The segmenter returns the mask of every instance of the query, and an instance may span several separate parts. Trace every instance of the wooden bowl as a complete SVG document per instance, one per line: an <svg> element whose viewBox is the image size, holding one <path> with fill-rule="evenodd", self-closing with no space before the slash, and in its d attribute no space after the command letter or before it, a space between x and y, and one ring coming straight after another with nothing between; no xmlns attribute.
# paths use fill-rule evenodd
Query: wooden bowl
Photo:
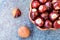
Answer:
<svg viewBox="0 0 60 40"><path fill-rule="evenodd" d="M34 24L36 23L31 19L30 14L32 8L31 5L32 1L35 1L33 0L32 0L30 4L29 16L30 21ZM46 28L40 28L39 26L35 26L40 30L49 30Z"/></svg>

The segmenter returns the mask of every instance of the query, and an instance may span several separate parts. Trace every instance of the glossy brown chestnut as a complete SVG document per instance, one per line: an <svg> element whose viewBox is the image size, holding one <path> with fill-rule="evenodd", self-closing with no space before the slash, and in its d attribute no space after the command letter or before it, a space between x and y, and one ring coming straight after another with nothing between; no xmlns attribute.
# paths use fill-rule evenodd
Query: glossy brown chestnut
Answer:
<svg viewBox="0 0 60 40"><path fill-rule="evenodd" d="M50 20L46 20L45 23L45 28L52 28L52 22Z"/></svg>
<svg viewBox="0 0 60 40"><path fill-rule="evenodd" d="M45 20L48 19L48 13L46 12L47 13L43 13L42 12L41 17L45 19Z"/></svg>
<svg viewBox="0 0 60 40"><path fill-rule="evenodd" d="M46 4L44 4L48 7L51 7L52 5L52 3L50 2L46 2Z"/></svg>
<svg viewBox="0 0 60 40"><path fill-rule="evenodd" d="M46 2L46 4L44 5L46 5L48 10L50 10L52 7L52 3L50 2Z"/></svg>
<svg viewBox="0 0 60 40"><path fill-rule="evenodd" d="M20 9L16 8L14 10L13 8L12 14L14 18L18 17L22 14L21 13Z"/></svg>
<svg viewBox="0 0 60 40"><path fill-rule="evenodd" d="M56 20L54 23L54 28L55 28L59 29L60 27L60 20Z"/></svg>
<svg viewBox="0 0 60 40"><path fill-rule="evenodd" d="M32 20L34 20L38 15L37 9L34 8L34 10L33 8L30 14Z"/></svg>
<svg viewBox="0 0 60 40"><path fill-rule="evenodd" d="M38 8L40 4L38 1L33 1L31 5L33 9L34 8Z"/></svg>
<svg viewBox="0 0 60 40"><path fill-rule="evenodd" d="M54 9L56 10L60 10L60 2L57 2L53 4Z"/></svg>
<svg viewBox="0 0 60 40"><path fill-rule="evenodd" d="M38 9L40 13L41 12L45 12L47 9L46 5L40 5Z"/></svg>
<svg viewBox="0 0 60 40"><path fill-rule="evenodd" d="M45 3L47 0L39 0L41 3Z"/></svg>
<svg viewBox="0 0 60 40"><path fill-rule="evenodd" d="M42 18L37 18L35 21L35 23L36 25L41 27L42 25L43 27L44 22Z"/></svg>
<svg viewBox="0 0 60 40"><path fill-rule="evenodd" d="M51 12L49 16L52 21L53 21L59 16L57 12Z"/></svg>

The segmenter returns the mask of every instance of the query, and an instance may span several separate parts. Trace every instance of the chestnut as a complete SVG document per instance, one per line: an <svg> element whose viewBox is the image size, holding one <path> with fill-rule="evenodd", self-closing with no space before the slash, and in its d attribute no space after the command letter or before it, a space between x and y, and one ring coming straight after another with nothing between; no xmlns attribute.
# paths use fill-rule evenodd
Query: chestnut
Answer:
<svg viewBox="0 0 60 40"><path fill-rule="evenodd" d="M48 19L48 13L46 12L47 13L43 13L42 12L41 17L45 19L45 20Z"/></svg>
<svg viewBox="0 0 60 40"><path fill-rule="evenodd" d="M39 0L41 3L45 3L47 0Z"/></svg>
<svg viewBox="0 0 60 40"><path fill-rule="evenodd" d="M46 5L40 5L38 9L40 13L41 12L45 12L47 9Z"/></svg>
<svg viewBox="0 0 60 40"><path fill-rule="evenodd" d="M44 24L45 28L51 28L52 26L52 22L50 20L46 20L45 22L45 26Z"/></svg>
<svg viewBox="0 0 60 40"><path fill-rule="evenodd" d="M53 25L55 26L53 27L59 29L60 27L60 20L56 20Z"/></svg>
<svg viewBox="0 0 60 40"><path fill-rule="evenodd" d="M35 20L35 24L40 27L43 26L44 22L42 18L38 18Z"/></svg>
<svg viewBox="0 0 60 40"><path fill-rule="evenodd" d="M57 19L58 15L59 16L57 12L51 12L49 16L52 21L55 21L53 20Z"/></svg>
<svg viewBox="0 0 60 40"><path fill-rule="evenodd" d="M33 1L31 5L33 9L34 8L38 8L40 4L38 1Z"/></svg>
<svg viewBox="0 0 60 40"><path fill-rule="evenodd" d="M50 2L46 2L46 4L45 5L50 8L52 5L52 3Z"/></svg>
<svg viewBox="0 0 60 40"><path fill-rule="evenodd" d="M30 29L26 26L20 26L18 29L18 36L22 38L28 38L30 35Z"/></svg>
<svg viewBox="0 0 60 40"><path fill-rule="evenodd" d="M38 16L38 12L37 9L33 8L35 9L32 9L30 15L32 20L33 20Z"/></svg>
<svg viewBox="0 0 60 40"><path fill-rule="evenodd" d="M14 8L12 12L13 17L16 18L20 16L21 16L21 12L19 8Z"/></svg>
<svg viewBox="0 0 60 40"><path fill-rule="evenodd" d="M46 2L46 4L45 4L47 7L48 11L51 11L52 9L52 3L50 2Z"/></svg>
<svg viewBox="0 0 60 40"><path fill-rule="evenodd" d="M53 4L54 9L56 10L60 10L60 2L57 2Z"/></svg>

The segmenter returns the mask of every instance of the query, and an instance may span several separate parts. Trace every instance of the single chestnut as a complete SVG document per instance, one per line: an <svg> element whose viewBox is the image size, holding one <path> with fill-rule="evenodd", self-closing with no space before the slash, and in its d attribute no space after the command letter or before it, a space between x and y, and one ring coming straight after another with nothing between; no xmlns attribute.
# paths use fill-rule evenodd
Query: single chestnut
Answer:
<svg viewBox="0 0 60 40"><path fill-rule="evenodd" d="M45 28L51 28L52 26L52 22L50 20L46 20L45 22L45 26L44 24Z"/></svg>
<svg viewBox="0 0 60 40"><path fill-rule="evenodd" d="M52 3L50 2L46 2L46 4L45 5L50 8L52 5Z"/></svg>
<svg viewBox="0 0 60 40"><path fill-rule="evenodd" d="M43 26L44 22L42 18L38 18L35 20L35 24L40 27Z"/></svg>
<svg viewBox="0 0 60 40"><path fill-rule="evenodd" d="M38 15L38 13L37 9L33 8L31 11L30 16L33 21Z"/></svg>
<svg viewBox="0 0 60 40"><path fill-rule="evenodd" d="M38 8L40 4L38 1L33 1L31 5L33 9L34 8Z"/></svg>
<svg viewBox="0 0 60 40"><path fill-rule="evenodd" d="M48 11L51 11L53 7L52 8L52 3L50 2L46 2L46 4L45 4L47 7Z"/></svg>
<svg viewBox="0 0 60 40"><path fill-rule="evenodd" d="M20 26L22 27L18 28L18 36L22 38L28 38L30 35L30 29L26 26Z"/></svg>
<svg viewBox="0 0 60 40"><path fill-rule="evenodd" d="M60 20L56 20L54 23L54 28L55 28L59 29L60 27Z"/></svg>
<svg viewBox="0 0 60 40"><path fill-rule="evenodd" d="M56 10L60 10L60 2L57 2L53 4L54 9Z"/></svg>
<svg viewBox="0 0 60 40"><path fill-rule="evenodd" d="M20 9L16 8L14 10L13 8L12 14L14 18L16 18L20 16L21 14L21 13Z"/></svg>
<svg viewBox="0 0 60 40"><path fill-rule="evenodd" d="M47 1L47 0L38 0L42 3L48 2Z"/></svg>
<svg viewBox="0 0 60 40"><path fill-rule="evenodd" d="M38 9L40 11L38 12L42 12L41 13L46 11L47 9L46 5L40 5Z"/></svg>
<svg viewBox="0 0 60 40"><path fill-rule="evenodd" d="M52 21L55 21L53 20L57 19L58 15L59 16L57 12L51 12L49 16Z"/></svg>
<svg viewBox="0 0 60 40"><path fill-rule="evenodd" d="M47 13L43 13L42 12L41 17L45 19L45 20L48 19L48 13L46 12Z"/></svg>

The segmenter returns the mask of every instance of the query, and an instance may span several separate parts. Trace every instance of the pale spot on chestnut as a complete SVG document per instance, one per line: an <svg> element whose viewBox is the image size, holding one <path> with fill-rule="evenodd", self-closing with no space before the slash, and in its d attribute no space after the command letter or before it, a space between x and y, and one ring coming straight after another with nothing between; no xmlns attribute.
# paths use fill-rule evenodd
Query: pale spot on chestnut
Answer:
<svg viewBox="0 0 60 40"><path fill-rule="evenodd" d="M41 27L41 25L42 27L44 23L42 19L41 18L37 18L35 21L35 24Z"/></svg>

